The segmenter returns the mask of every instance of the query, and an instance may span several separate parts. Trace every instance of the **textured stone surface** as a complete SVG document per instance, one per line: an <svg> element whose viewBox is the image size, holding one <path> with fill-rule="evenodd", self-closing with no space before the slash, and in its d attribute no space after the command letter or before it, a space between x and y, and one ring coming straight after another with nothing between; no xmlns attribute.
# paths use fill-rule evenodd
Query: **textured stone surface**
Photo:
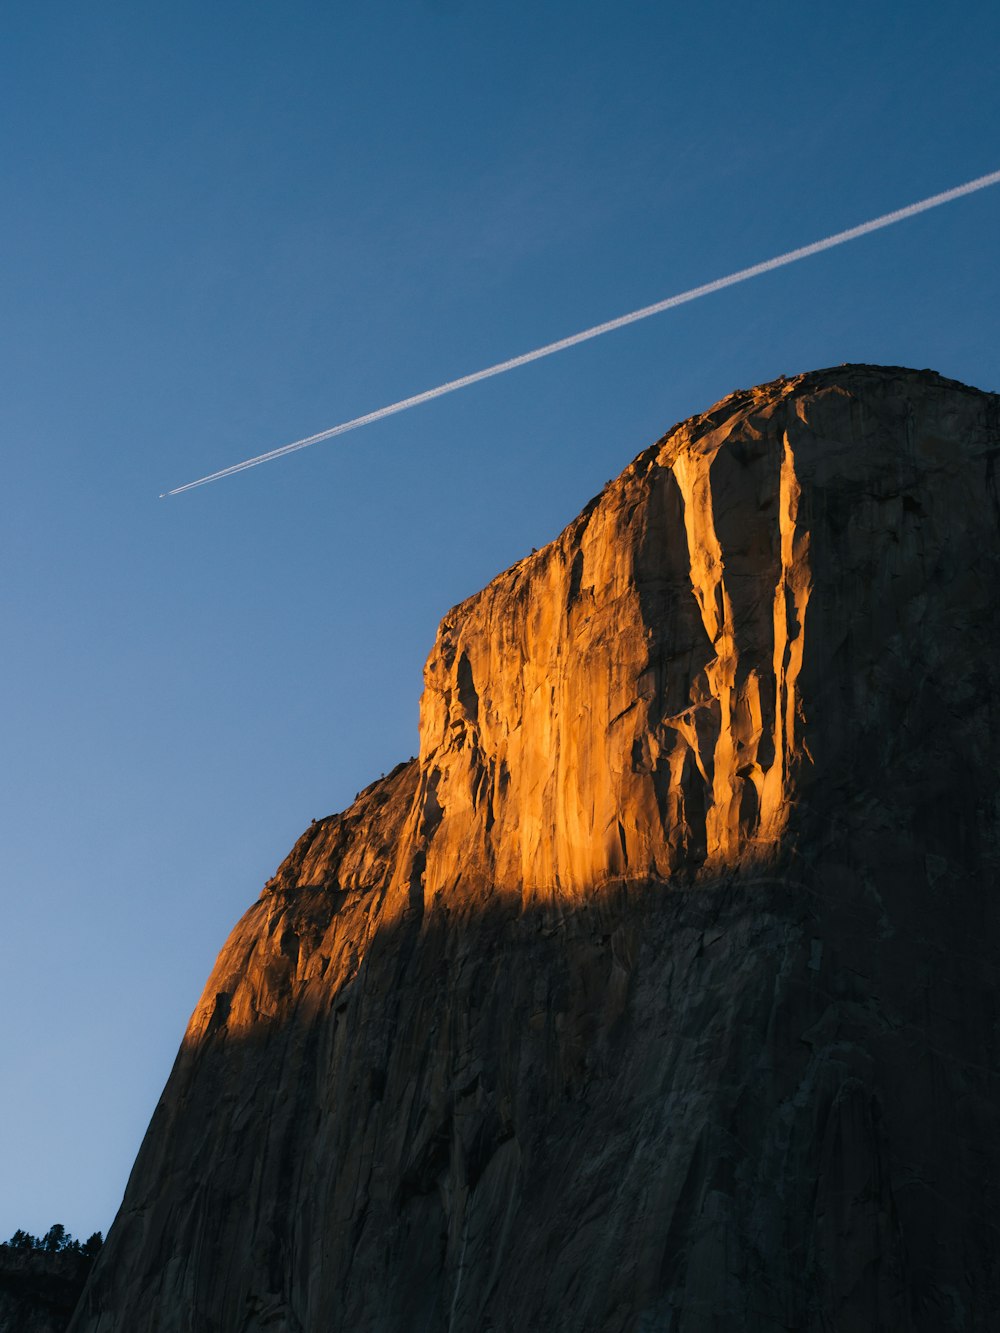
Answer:
<svg viewBox="0 0 1000 1333"><path fill-rule="evenodd" d="M551 545L520 562L444 618L425 671L420 756L364 791L349 811L311 826L229 938L198 1005L72 1333L317 1333L321 1330L928 1330L992 1329L1000 1302L998 1079L998 610L1000 399L920 371L844 366L735 394L649 448Z"/></svg>

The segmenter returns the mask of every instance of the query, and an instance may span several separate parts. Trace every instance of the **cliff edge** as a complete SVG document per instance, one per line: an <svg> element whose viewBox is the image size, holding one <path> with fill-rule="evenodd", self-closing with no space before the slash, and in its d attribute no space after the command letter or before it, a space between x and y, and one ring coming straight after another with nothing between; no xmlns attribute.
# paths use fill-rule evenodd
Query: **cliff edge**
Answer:
<svg viewBox="0 0 1000 1333"><path fill-rule="evenodd" d="M444 617L424 673L419 756L366 789L348 811L312 825L232 932L197 1006L71 1333L316 1333L322 1331L643 1330L987 1330L1000 1309L997 866L1000 849L1000 496L1000 399L923 371L846 365L736 393L647 448L554 542L515 565Z"/></svg>

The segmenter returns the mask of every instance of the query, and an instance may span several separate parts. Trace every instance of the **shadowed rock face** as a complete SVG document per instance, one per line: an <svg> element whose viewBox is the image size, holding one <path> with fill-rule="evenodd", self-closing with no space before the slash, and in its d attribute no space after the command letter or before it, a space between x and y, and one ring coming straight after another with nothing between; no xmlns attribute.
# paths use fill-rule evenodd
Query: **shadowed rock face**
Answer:
<svg viewBox="0 0 1000 1333"><path fill-rule="evenodd" d="M219 1333L447 1330L966 1330L993 1328L1000 1303L998 1063L998 610L1000 399L920 371L846 366L736 394L647 449L560 536L444 617L425 671L420 754L305 834L229 938L197 1007L72 1333Z"/></svg>

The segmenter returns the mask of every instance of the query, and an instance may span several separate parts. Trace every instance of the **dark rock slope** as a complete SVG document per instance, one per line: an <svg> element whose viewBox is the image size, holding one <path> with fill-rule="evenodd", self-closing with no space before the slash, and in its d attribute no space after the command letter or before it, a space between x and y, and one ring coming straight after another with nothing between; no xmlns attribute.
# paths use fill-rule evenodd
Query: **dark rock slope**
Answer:
<svg viewBox="0 0 1000 1333"><path fill-rule="evenodd" d="M1000 618L998 610L1000 399L925 372L848 365L737 393L648 448L549 546L520 562L445 617L425 671L420 754L306 833L229 938L197 1007L72 1333L470 1333L482 1330L705 1330L991 1330L1000 1308L997 882L1000 811Z"/></svg>

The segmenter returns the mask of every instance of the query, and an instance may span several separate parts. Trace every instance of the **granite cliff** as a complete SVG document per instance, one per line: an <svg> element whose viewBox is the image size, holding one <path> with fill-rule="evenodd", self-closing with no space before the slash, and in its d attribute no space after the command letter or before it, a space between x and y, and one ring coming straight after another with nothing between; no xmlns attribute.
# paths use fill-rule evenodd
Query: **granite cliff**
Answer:
<svg viewBox="0 0 1000 1333"><path fill-rule="evenodd" d="M1000 840L999 398L921 371L848 365L736 393L647 448L552 544L524 559L444 617L426 667L418 755L304 834L228 939L193 1016L72 1333L279 1333L519 1330L894 1330L987 1330L1000 1310L997 865Z"/></svg>

